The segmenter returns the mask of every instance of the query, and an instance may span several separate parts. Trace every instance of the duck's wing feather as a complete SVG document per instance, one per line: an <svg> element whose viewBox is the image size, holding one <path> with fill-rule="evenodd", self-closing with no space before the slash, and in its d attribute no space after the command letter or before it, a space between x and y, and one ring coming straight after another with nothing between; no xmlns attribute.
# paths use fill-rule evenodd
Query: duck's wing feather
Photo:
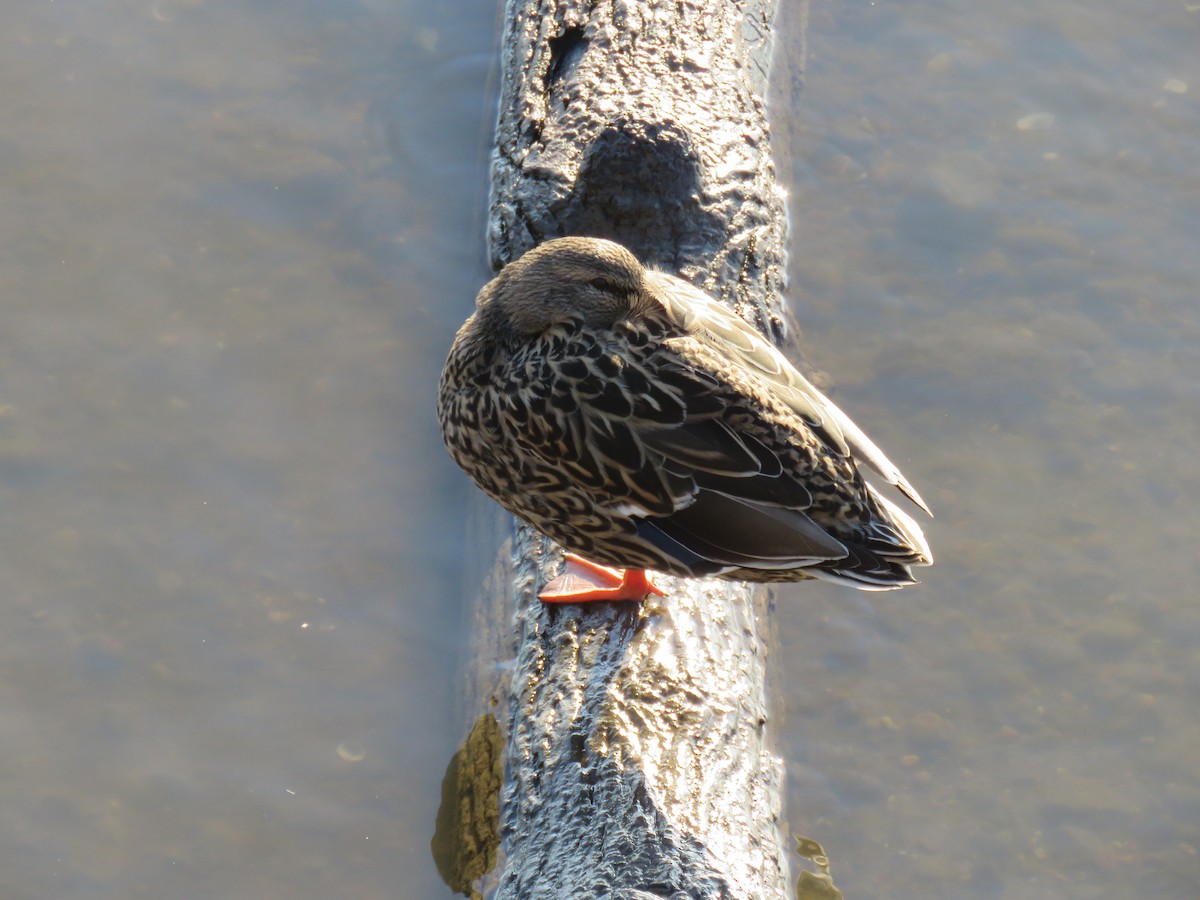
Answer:
<svg viewBox="0 0 1200 900"><path fill-rule="evenodd" d="M671 426L629 421L631 436L662 469L694 485L695 490L669 514L647 517L635 522L639 537L699 575L741 570L741 575L802 570L815 576L869 590L887 590L914 583L907 566L927 563L931 557L918 525L858 477L852 465L832 463L832 450L804 432L805 426L770 397L754 395L753 383L763 381L732 370L728 359L689 336L669 338L642 362L652 374L666 373L662 382L676 389L686 412L684 421ZM813 488L824 493L825 509L819 521L813 517ZM831 491L849 512L845 522L829 509ZM703 396L706 410L693 415L690 411ZM706 374L702 381L690 376L697 372ZM715 401L720 411L708 410Z"/></svg>
<svg viewBox="0 0 1200 900"><path fill-rule="evenodd" d="M648 272L647 276L670 318L683 330L716 346L722 354L731 356L769 381L775 395L802 417L808 426L823 437L831 449L845 456L851 456L864 463L899 490L926 513L932 514L924 500L900 471L845 413L808 381L787 359L784 355L743 319L686 282L664 273Z"/></svg>
<svg viewBox="0 0 1200 900"><path fill-rule="evenodd" d="M701 490L691 505L651 524L712 561L754 569L781 570L800 568L824 561L843 559L848 553L847 547L825 531L803 512L755 502L709 490Z"/></svg>

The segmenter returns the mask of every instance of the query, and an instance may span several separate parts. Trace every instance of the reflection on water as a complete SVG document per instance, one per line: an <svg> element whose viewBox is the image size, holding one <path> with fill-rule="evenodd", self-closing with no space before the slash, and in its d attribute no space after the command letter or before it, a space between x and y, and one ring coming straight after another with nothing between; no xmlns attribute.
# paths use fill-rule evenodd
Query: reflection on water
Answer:
<svg viewBox="0 0 1200 900"><path fill-rule="evenodd" d="M474 899L482 895L475 885L496 868L500 843L500 793L503 781L504 736L496 717L488 711L479 717L464 743L452 757L442 781L441 798L431 848L439 873L445 883L457 892Z"/></svg>
<svg viewBox="0 0 1200 900"><path fill-rule="evenodd" d="M485 276L482 234L495 4L433 6L322 1L294 6L108 0L97 4L20 4L5 12L4 210L0 213L0 519L6 623L0 643L3 727L2 896L448 897L429 852L443 770L470 725L456 716L464 483L441 449L432 409L433 383L452 334ZM791 829L821 843L847 897L1193 897L1200 874L1200 787L1197 776L1200 615L1195 604L1200 374L1200 321L1195 309L1200 74L1193 53L1200 12L1121 0L1098 10L1065 5L813 4L806 91L774 120L792 185L794 296L810 364L926 495L938 516L928 531L939 560L922 587L879 597L808 583L779 591L781 750L788 759Z"/></svg>

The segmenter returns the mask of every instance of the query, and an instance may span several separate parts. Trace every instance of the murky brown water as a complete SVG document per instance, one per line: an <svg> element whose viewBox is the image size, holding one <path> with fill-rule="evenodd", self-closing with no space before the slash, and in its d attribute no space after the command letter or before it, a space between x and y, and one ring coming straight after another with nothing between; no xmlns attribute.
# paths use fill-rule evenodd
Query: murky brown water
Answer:
<svg viewBox="0 0 1200 900"><path fill-rule="evenodd" d="M24 4L5 11L3 181L0 356L0 538L6 626L0 637L0 784L0 897L446 897L428 854L441 771L461 736L445 711L453 705L461 515L453 501L466 493L444 461L432 409L432 380L484 270L481 241L495 9L491 2L469 4L475 24L464 29L461 9L434 11L421 4L161 2Z"/></svg>
<svg viewBox="0 0 1200 900"><path fill-rule="evenodd" d="M0 638L0 897L448 897L428 854L441 772L464 733L455 713L465 483L442 453L432 412L433 379L484 272L482 235L496 11L494 3L106 2L18 4L3 13L0 251L0 582L7 612ZM794 297L811 365L935 506L929 537L940 559L921 588L879 597L808 583L779 592L781 751L788 760L790 827L823 843L847 897L1192 898L1200 881L1200 654L1195 537L1200 531L1200 320L1195 242L1200 229L1200 68L1194 52L1200 14L1179 1L1150 7L1127 0L1097 9L1066 4L813 4L808 85L793 108L773 112L792 190Z"/></svg>
<svg viewBox="0 0 1200 900"><path fill-rule="evenodd" d="M1194 53L1200 11L1126 2L1101 9L1062 4L813 5L808 86L791 124L795 303L813 366L830 374L838 399L900 462L938 514L926 532L939 558L920 589L873 597L819 585L797 585L779 596L791 826L823 843L847 897L1188 898L1200 893L1200 626L1195 539L1200 532L1200 313L1198 309L1200 209L1200 66Z"/></svg>

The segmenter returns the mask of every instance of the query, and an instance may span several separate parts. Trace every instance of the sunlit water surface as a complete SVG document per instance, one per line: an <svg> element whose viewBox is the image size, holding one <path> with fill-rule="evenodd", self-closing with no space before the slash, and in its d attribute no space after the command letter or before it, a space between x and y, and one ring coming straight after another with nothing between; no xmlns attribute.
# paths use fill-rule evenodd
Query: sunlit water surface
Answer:
<svg viewBox="0 0 1200 900"><path fill-rule="evenodd" d="M0 897L448 898L428 853L443 766L464 734L459 712L464 504L470 490L442 453L432 412L433 385L447 345L485 272L482 241L497 11L492 1L313 3L105 2L13 4L4 13L0 242L0 578L7 616L0 634ZM1200 879L1200 619L1195 538L1200 532L1200 317L1195 300L1200 209L1200 14L1185 4L813 4L806 89L773 105L780 169L792 188L793 299L812 369L919 486L938 514L927 529L939 561L920 588L882 596L805 583L777 593L777 736L789 770L789 828L822 842L847 897L1195 897ZM777 86L790 85L800 41L786 28L774 71Z"/></svg>
<svg viewBox="0 0 1200 900"><path fill-rule="evenodd" d="M461 736L453 718L464 484L444 461L432 408L432 382L485 269L482 244L495 4L169 2L11 3L4 15L2 156L0 382L0 536L5 625L0 631L0 897L448 898L428 853L442 771Z"/></svg>
<svg viewBox="0 0 1200 900"><path fill-rule="evenodd" d="M781 120L792 189L793 300L811 365L828 376L836 397L902 466L937 513L926 530L938 560L918 588L881 596L810 584L778 592L778 626L791 828L822 842L847 897L1048 898L1200 897L1200 567L1195 543L1200 531L1200 244L1200 6L1119 1L1102 4L813 3L807 90Z"/></svg>

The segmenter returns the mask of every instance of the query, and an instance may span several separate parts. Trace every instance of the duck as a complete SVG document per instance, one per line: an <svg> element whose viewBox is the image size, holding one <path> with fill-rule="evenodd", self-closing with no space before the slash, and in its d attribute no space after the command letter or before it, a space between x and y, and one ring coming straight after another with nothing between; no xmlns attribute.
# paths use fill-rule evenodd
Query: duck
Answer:
<svg viewBox="0 0 1200 900"><path fill-rule="evenodd" d="M745 319L680 277L645 266L628 248L607 239L573 236L545 241L510 263L479 291L473 312L457 332L439 379L436 406L444 444L454 460L484 493L567 551L565 570L538 594L543 602L638 601L663 593L646 572L770 583L818 579L867 591L887 591L917 583L911 569L933 564L933 555L917 522L864 477L867 468L926 514L933 515L919 493L867 435Z"/></svg>

